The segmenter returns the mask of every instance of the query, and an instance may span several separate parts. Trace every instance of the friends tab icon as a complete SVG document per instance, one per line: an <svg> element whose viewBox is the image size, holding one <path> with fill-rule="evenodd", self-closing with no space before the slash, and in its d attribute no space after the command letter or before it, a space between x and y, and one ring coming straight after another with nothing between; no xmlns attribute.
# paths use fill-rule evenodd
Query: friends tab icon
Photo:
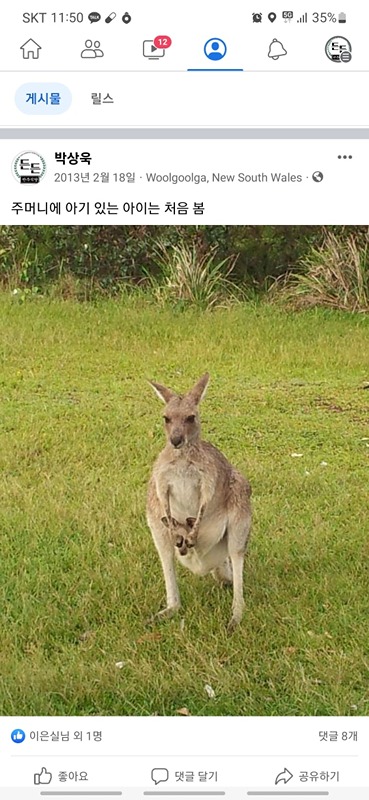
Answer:
<svg viewBox="0 0 369 800"><path fill-rule="evenodd" d="M104 52L101 50L100 41L93 42L89 39L85 41L85 47L81 53L81 58L86 59L96 58L104 56Z"/></svg>

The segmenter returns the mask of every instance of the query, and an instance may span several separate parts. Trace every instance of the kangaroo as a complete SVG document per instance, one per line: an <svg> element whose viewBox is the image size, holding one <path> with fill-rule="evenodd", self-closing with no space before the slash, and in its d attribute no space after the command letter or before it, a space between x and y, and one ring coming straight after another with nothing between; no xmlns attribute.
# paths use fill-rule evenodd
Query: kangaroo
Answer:
<svg viewBox="0 0 369 800"><path fill-rule="evenodd" d="M160 399L165 403L164 421L167 443L155 462L148 489L147 508L147 521L162 564L166 589L166 606L157 616L170 616L181 606L175 571L175 559L195 574L204 575L210 572L220 583L233 585L233 605L229 629L233 630L241 620L244 606L243 589L243 564L251 527L251 487L249 483L216 447L202 439L199 412L199 405L205 394L210 375L206 372L187 394L181 395L166 387L153 381L148 381Z"/></svg>

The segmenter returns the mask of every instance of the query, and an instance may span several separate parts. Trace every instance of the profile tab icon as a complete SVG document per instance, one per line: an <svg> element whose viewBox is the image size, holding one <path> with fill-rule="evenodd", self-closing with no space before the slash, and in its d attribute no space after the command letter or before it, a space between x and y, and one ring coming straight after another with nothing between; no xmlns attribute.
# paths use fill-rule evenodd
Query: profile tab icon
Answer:
<svg viewBox="0 0 369 800"><path fill-rule="evenodd" d="M218 38L212 38L208 39L204 46L204 52L207 58L214 62L222 59L226 55L227 49L226 43L222 39Z"/></svg>

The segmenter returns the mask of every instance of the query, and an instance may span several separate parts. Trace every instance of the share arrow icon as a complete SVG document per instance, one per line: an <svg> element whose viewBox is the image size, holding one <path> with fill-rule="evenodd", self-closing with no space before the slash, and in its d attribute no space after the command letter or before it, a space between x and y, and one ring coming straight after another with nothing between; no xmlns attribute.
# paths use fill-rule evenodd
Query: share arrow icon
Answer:
<svg viewBox="0 0 369 800"><path fill-rule="evenodd" d="M286 768L284 768L283 772L280 772L277 776L275 780L275 785L276 785L282 782L286 784L293 778L293 774Z"/></svg>

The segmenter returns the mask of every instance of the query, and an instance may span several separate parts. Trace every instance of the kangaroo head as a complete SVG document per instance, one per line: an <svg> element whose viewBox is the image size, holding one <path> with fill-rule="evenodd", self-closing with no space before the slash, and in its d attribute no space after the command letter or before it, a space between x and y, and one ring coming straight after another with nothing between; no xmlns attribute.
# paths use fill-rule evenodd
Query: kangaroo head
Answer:
<svg viewBox="0 0 369 800"><path fill-rule="evenodd" d="M184 395L180 395L168 388L151 380L150 383L156 393L165 404L164 415L165 430L168 442L176 449L179 449L185 445L194 442L200 438L200 422L198 405L205 394L209 379L209 374L205 373L190 391Z"/></svg>

